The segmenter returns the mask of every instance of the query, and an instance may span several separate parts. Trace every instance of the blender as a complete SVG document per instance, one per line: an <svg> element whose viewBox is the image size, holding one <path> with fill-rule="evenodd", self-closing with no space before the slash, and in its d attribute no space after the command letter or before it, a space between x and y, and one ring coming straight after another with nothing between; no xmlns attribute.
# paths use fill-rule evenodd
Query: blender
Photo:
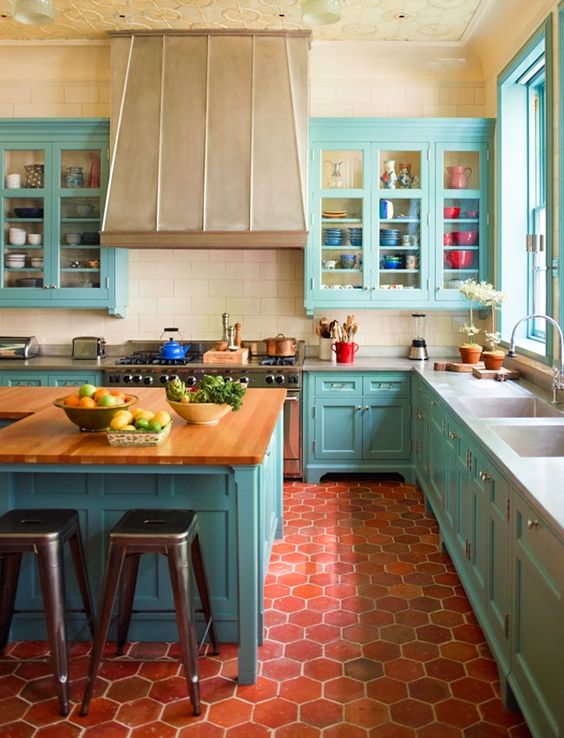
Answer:
<svg viewBox="0 0 564 738"><path fill-rule="evenodd" d="M425 339L425 323L426 315L422 313L412 313L413 327L413 337L408 358L412 360L426 360L429 358Z"/></svg>

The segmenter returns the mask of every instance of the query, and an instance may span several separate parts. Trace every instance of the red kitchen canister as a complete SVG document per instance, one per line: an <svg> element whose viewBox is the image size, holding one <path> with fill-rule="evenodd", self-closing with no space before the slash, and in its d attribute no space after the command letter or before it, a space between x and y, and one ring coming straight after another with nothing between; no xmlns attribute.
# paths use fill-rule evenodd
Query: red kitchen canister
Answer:
<svg viewBox="0 0 564 738"><path fill-rule="evenodd" d="M337 363L341 363L352 364L354 361L354 356L359 348L358 344L351 342L340 342L336 341L331 347L332 351L336 353L336 359Z"/></svg>

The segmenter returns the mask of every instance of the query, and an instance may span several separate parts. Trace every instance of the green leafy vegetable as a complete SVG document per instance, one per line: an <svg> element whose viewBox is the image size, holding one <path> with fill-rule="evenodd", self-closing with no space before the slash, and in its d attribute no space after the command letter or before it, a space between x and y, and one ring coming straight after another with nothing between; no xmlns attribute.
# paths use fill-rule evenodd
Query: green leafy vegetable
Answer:
<svg viewBox="0 0 564 738"><path fill-rule="evenodd" d="M179 402L186 398L191 402L200 403L229 404L235 412L241 407L243 398L247 387L239 382L226 382L222 376L205 375L193 390L186 389L184 382L180 380L172 380L167 385L166 391L168 400Z"/></svg>

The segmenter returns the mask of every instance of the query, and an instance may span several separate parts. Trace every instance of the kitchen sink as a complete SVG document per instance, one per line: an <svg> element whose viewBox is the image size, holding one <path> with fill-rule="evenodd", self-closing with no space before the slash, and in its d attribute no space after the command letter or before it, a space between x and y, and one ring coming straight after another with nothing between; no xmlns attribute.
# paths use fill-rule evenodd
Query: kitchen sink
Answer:
<svg viewBox="0 0 564 738"><path fill-rule="evenodd" d="M490 427L494 432L518 454L524 457L555 457L564 456L564 425L527 426L523 425L507 425L503 426Z"/></svg>
<svg viewBox="0 0 564 738"><path fill-rule="evenodd" d="M550 417L564 417L563 413L556 407L533 397L490 397L486 399L480 398L459 398L455 401L464 407L469 415L482 418L512 418L529 417L533 418Z"/></svg>

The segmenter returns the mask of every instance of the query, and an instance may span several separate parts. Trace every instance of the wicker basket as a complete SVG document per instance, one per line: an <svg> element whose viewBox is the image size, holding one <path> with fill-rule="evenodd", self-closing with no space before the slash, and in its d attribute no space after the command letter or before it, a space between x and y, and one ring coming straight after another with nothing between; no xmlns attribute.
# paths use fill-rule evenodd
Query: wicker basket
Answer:
<svg viewBox="0 0 564 738"><path fill-rule="evenodd" d="M107 432L107 437L109 445L113 446L130 447L143 447L160 445L168 436L172 425L172 420L159 432L131 431L122 431L112 430Z"/></svg>

